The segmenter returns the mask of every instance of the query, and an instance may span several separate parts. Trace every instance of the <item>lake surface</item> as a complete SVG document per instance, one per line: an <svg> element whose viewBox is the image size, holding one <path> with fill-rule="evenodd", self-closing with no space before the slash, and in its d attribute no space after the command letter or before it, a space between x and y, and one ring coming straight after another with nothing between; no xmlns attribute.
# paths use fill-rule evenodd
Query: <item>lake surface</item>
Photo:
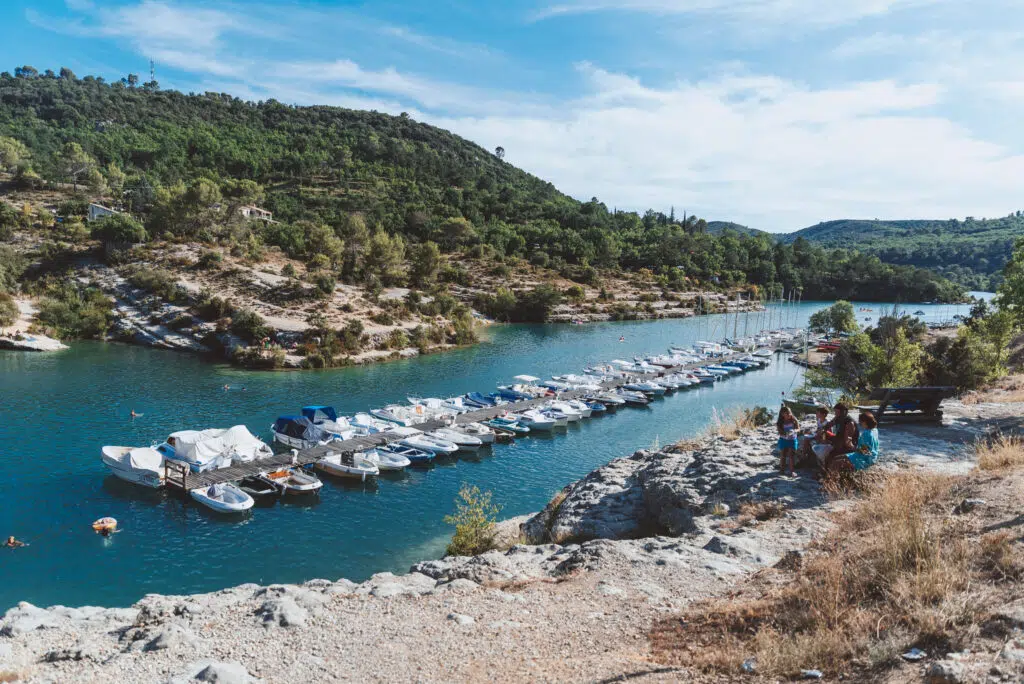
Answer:
<svg viewBox="0 0 1024 684"><path fill-rule="evenodd" d="M330 404L346 414L404 400L407 395L447 396L473 390L487 391L523 372L540 376L578 371L590 363L665 351L669 345L757 330L771 318L773 326L800 325L825 303L807 303L749 315L585 325L495 326L487 341L473 348L374 366L318 372L251 373L186 355L118 344L78 343L69 351L52 354L0 352L0 455L4 468L0 512L0 535L15 535L31 545L17 550L0 549L0 611L22 599L38 604L126 606L150 592L179 593L210 591L242 583L299 582L317 577L361 580L378 571L405 572L413 562L441 555L452 530L442 521L463 482L492 491L504 518L539 510L560 488L606 462L657 442L663 444L701 432L714 418L754 404L773 406L801 382L802 370L779 356L769 368L658 400L647 409L624 409L547 436L541 435L365 485L327 481L316 504L257 507L247 520L225 520L177 495L140 489L109 476L99 457L101 445L146 445L163 440L171 431L243 424L267 441L273 418L312 403ZM118 518L124 531L106 540L90 531L90 523L103 515ZM925 310L925 320L943 320L968 311L969 307L911 305L910 311ZM859 319L879 314L880 304L857 305ZM132 409L145 415L132 421Z"/></svg>

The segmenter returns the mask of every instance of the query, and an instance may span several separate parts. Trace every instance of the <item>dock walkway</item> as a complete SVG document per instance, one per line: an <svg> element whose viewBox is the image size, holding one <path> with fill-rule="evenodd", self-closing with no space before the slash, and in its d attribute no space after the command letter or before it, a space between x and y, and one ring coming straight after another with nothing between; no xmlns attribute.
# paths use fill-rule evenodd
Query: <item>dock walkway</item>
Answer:
<svg viewBox="0 0 1024 684"><path fill-rule="evenodd" d="M310 465L334 453L346 453L363 451L402 439L398 436L379 433L334 442L299 451L296 457L290 451L257 461L235 464L227 468L195 473L165 461L165 481L167 485L186 492L215 484L239 481L247 477L285 467L298 467ZM471 411L455 416L455 425L489 420L509 412L516 413L537 407L555 399L566 400L582 398L594 392L590 390L571 390L563 392L556 392L554 397L548 396L508 403L495 407ZM708 365L704 362L665 368L656 373L630 373L628 378L607 381L601 385L607 390L614 390L633 382L648 380ZM429 432L451 424L441 420L431 420L411 426L420 431ZM721 358L718 363L746 356L742 352Z"/></svg>

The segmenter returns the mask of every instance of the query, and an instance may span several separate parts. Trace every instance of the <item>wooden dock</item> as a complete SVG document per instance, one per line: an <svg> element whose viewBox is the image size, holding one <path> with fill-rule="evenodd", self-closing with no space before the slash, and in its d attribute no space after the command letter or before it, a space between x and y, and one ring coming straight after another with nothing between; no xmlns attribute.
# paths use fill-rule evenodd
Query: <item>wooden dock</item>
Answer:
<svg viewBox="0 0 1024 684"><path fill-rule="evenodd" d="M247 477L281 468L308 466L334 453L347 453L364 451L401 439L401 437L379 433L334 442L299 451L297 457L288 451L263 460L234 464L230 467L196 473L177 463L165 460L165 483L169 486L186 492L215 484L239 481ZM593 390L570 390L543 397L503 404L499 406L471 411L457 415L454 420L454 424L464 424L489 420L509 412L516 413L537 407L555 399L564 400L577 399L593 394ZM605 390L614 390L631 383L654 379L710 364L705 362L665 368L655 373L630 373L628 378L611 380L601 384ZM439 420L431 420L411 426L418 430L426 432L449 426L450 422ZM721 358L717 363L732 360L747 355L739 353Z"/></svg>

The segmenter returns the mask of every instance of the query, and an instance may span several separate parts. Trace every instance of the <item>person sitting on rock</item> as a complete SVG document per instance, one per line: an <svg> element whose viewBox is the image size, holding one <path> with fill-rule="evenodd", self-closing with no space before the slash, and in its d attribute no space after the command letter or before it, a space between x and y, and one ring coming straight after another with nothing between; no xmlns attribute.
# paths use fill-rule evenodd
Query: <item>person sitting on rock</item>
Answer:
<svg viewBox="0 0 1024 684"><path fill-rule="evenodd" d="M784 471L788 470L789 475L794 476L795 456L798 445L798 437L799 423L788 406L783 406L780 411L776 426L779 436L777 444L781 457L780 470Z"/></svg>
<svg viewBox="0 0 1024 684"><path fill-rule="evenodd" d="M860 430L856 450L847 455L855 470L864 470L877 462L880 448L877 426L877 420L871 411L862 411L858 419Z"/></svg>
<svg viewBox="0 0 1024 684"><path fill-rule="evenodd" d="M807 459L808 462L817 460L813 450L814 444L823 444L830 440L833 435L828 430L831 421L828 420L829 409L824 406L820 406L815 409L816 421L816 425L813 432L809 432L803 436L801 448L802 457Z"/></svg>
<svg viewBox="0 0 1024 684"><path fill-rule="evenodd" d="M829 444L825 445L815 445L815 452L821 459L819 446L825 446L829 447L822 466L827 470L838 471L851 471L857 469L848 456L857 450L859 435L858 425L849 414L849 407L844 403L840 402L834 407L835 417L832 422L834 435Z"/></svg>
<svg viewBox="0 0 1024 684"><path fill-rule="evenodd" d="M834 407L835 417L821 428L824 439L823 443L815 444L812 448L820 464L824 466L831 455L842 455L855 450L857 438L857 424L849 415L848 405L840 401Z"/></svg>

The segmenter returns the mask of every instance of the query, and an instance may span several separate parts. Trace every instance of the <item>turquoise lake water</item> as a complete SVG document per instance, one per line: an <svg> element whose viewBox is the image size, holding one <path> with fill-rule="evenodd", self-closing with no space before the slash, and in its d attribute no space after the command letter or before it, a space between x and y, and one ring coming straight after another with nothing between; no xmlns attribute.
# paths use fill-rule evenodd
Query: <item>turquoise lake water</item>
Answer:
<svg viewBox="0 0 1024 684"><path fill-rule="evenodd" d="M101 445L149 445L175 430L244 424L267 441L273 418L312 403L331 404L344 414L405 400L406 395L447 396L473 390L488 391L520 372L541 376L578 371L590 363L665 351L670 344L691 344L697 339L716 339L766 320L764 316L728 317L584 325L496 326L488 332L488 340L474 348L374 366L319 372L250 373L187 355L119 344L81 343L55 355L0 352L0 454L5 470L0 492L0 533L29 541L27 549L0 549L0 611L22 600L43 604L127 606L145 594L211 591L242 583L298 582L318 577L361 580L378 571L405 572L413 562L441 555L452 530L442 522L463 482L492 491L504 518L539 510L558 489L606 462L658 441L662 444L701 432L714 417L753 404L776 406L781 394L801 384L801 369L779 356L771 367L659 400L646 409L622 409L548 436L542 435L364 485L327 480L318 501L308 505L286 504L255 508L247 520L225 520L179 496L137 488L109 476L99 457ZM823 303L806 303L775 314L774 326L801 324ZM118 518L124 531L106 540L90 531L90 523L103 515ZM910 305L926 311L926 321L967 313L968 307ZM145 415L133 421L128 414L132 409Z"/></svg>

